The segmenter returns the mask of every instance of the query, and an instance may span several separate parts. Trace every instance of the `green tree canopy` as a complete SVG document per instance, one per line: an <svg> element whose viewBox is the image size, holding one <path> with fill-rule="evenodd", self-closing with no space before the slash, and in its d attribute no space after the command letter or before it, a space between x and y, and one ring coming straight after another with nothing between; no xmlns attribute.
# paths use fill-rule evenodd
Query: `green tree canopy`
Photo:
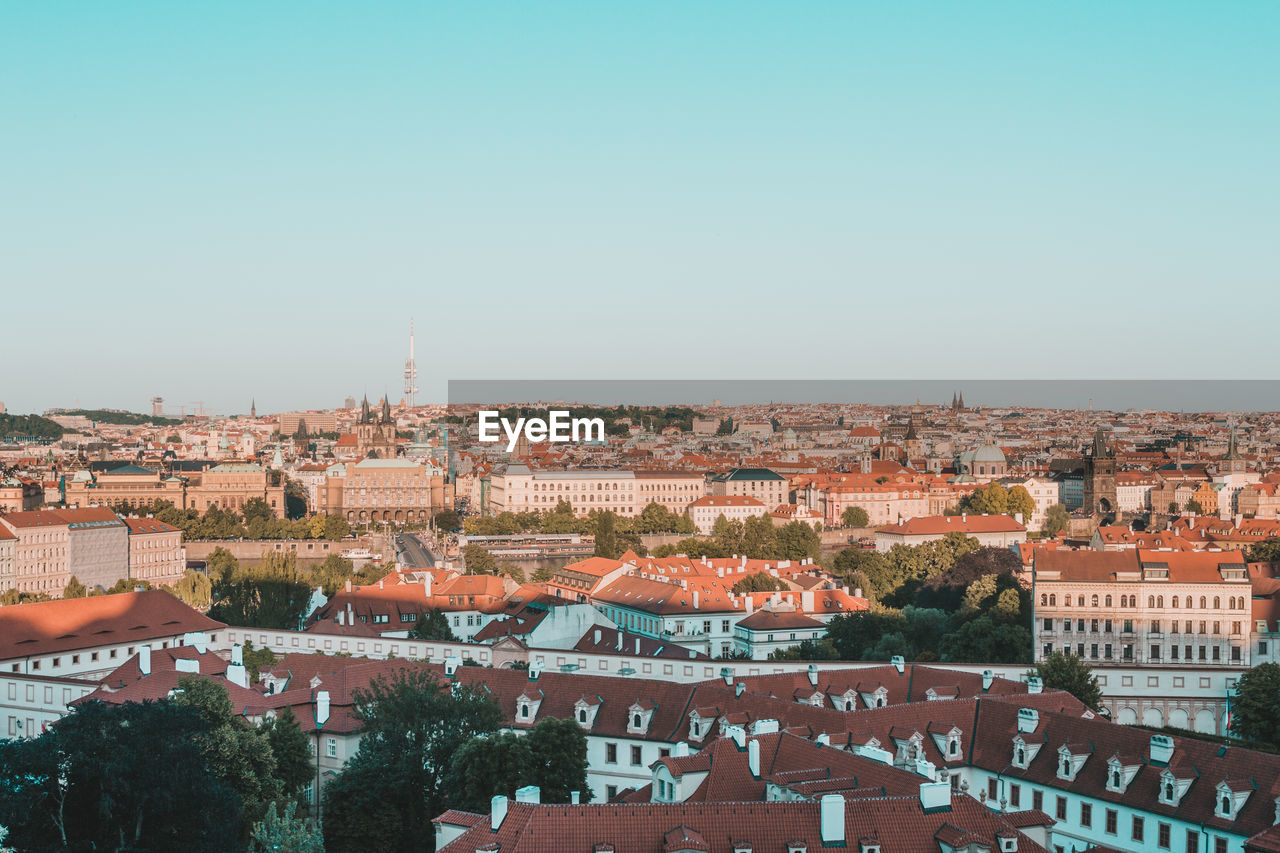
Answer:
<svg viewBox="0 0 1280 853"><path fill-rule="evenodd" d="M1095 711L1102 712L1102 692L1096 677L1089 666L1080 657L1055 650L1037 665L1031 674L1039 677L1045 689L1058 689L1069 693L1085 705Z"/></svg>
<svg viewBox="0 0 1280 853"><path fill-rule="evenodd" d="M849 506L844 509L841 516L842 524L847 527L863 528L869 526L870 522L868 514L864 508L859 506Z"/></svg>
<svg viewBox="0 0 1280 853"><path fill-rule="evenodd" d="M409 631L409 636L414 639L431 640L445 642L457 642L457 638L450 627L447 615L438 609L426 609L418 615L413 628Z"/></svg>
<svg viewBox="0 0 1280 853"><path fill-rule="evenodd" d="M1232 716L1230 732L1239 738L1280 747L1280 664L1269 662L1254 667L1242 675L1237 683L1231 703Z"/></svg>
<svg viewBox="0 0 1280 853"><path fill-rule="evenodd" d="M468 544L462 550L463 559L467 574L497 574L497 562L495 557L481 545L475 544Z"/></svg>
<svg viewBox="0 0 1280 853"><path fill-rule="evenodd" d="M1042 531L1044 535L1052 537L1063 531L1068 529L1070 522L1070 516L1065 506L1061 504L1054 504L1048 509Z"/></svg>

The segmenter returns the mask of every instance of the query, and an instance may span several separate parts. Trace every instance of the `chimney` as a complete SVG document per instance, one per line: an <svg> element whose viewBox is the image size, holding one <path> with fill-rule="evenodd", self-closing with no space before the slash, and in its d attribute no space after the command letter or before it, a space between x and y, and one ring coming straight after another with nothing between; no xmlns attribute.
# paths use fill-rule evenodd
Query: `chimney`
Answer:
<svg viewBox="0 0 1280 853"><path fill-rule="evenodd" d="M830 746L830 737L828 733L824 732L817 735L815 742L822 746Z"/></svg>
<svg viewBox="0 0 1280 853"><path fill-rule="evenodd" d="M350 579L345 580L345 592L351 592L353 587L352 588L352 583Z"/></svg>
<svg viewBox="0 0 1280 853"><path fill-rule="evenodd" d="M949 811L951 806L951 790L949 782L925 782L920 785L919 793L922 809L927 813L937 811Z"/></svg>
<svg viewBox="0 0 1280 853"><path fill-rule="evenodd" d="M635 643L635 649L634 654L639 655L641 654L641 638L636 636Z"/></svg>
<svg viewBox="0 0 1280 853"><path fill-rule="evenodd" d="M810 663L807 670L808 678L811 684L816 687L818 682L818 672L816 664Z"/></svg>
<svg viewBox="0 0 1280 853"><path fill-rule="evenodd" d="M734 672L732 668L727 666L721 668L721 675L726 685L732 685L734 681Z"/></svg>
<svg viewBox="0 0 1280 853"><path fill-rule="evenodd" d="M904 674L905 670L905 660L903 656L899 655L891 656L890 664L895 668L899 675Z"/></svg>
<svg viewBox="0 0 1280 853"><path fill-rule="evenodd" d="M1172 758L1174 750L1174 741L1170 736L1164 735L1152 735L1150 739L1150 759L1153 764L1157 764L1168 765Z"/></svg>
<svg viewBox="0 0 1280 853"><path fill-rule="evenodd" d="M994 674L992 670L988 669L983 671L982 676L982 691L987 692L992 686L994 679Z"/></svg>
<svg viewBox="0 0 1280 853"><path fill-rule="evenodd" d="M618 629L616 644L616 651L621 652L623 645L623 631Z"/></svg>
<svg viewBox="0 0 1280 853"><path fill-rule="evenodd" d="M1030 676L1027 678L1028 694L1041 694L1043 689L1043 684L1040 678L1035 676Z"/></svg>
<svg viewBox="0 0 1280 853"><path fill-rule="evenodd" d="M243 647L238 644L232 647L231 652L231 663L243 665Z"/></svg>
<svg viewBox="0 0 1280 853"><path fill-rule="evenodd" d="M576 805L580 804L580 791L575 790L570 792L571 800L571 804Z"/></svg>
<svg viewBox="0 0 1280 853"><path fill-rule="evenodd" d="M845 800L843 796L838 794L829 794L822 796L820 803L821 825L821 838L823 846L843 846L845 842Z"/></svg>
<svg viewBox="0 0 1280 853"><path fill-rule="evenodd" d="M491 804L491 830L496 832L501 826L506 816L508 808L508 800L506 796L500 795L492 797Z"/></svg>
<svg viewBox="0 0 1280 853"><path fill-rule="evenodd" d="M542 663L538 661L534 661L529 663L528 676L529 680L533 681L537 681L540 675L542 668Z"/></svg>
<svg viewBox="0 0 1280 853"><path fill-rule="evenodd" d="M699 591L695 589L692 594L692 600L694 610L700 609L700 602Z"/></svg>
<svg viewBox="0 0 1280 853"><path fill-rule="evenodd" d="M806 614L813 614L815 606L815 597L812 589L801 591L801 609Z"/></svg>
<svg viewBox="0 0 1280 853"><path fill-rule="evenodd" d="M316 693L316 709L315 713L317 726L321 727L328 721L330 714L330 694L328 690L323 690Z"/></svg>
<svg viewBox="0 0 1280 853"><path fill-rule="evenodd" d="M1033 733L1038 726L1038 712L1036 709L1024 708L1020 708L1017 717L1017 730L1021 733Z"/></svg>
<svg viewBox="0 0 1280 853"><path fill-rule="evenodd" d="M339 610L337 617L336 622L338 626L345 626L345 611Z"/></svg>
<svg viewBox="0 0 1280 853"><path fill-rule="evenodd" d="M745 691L745 682L739 682L734 685L735 689L735 698L740 698Z"/></svg>
<svg viewBox="0 0 1280 853"><path fill-rule="evenodd" d="M456 657L447 657L444 662L445 673L448 678L453 679L455 676L459 663L459 659Z"/></svg>
<svg viewBox="0 0 1280 853"><path fill-rule="evenodd" d="M740 725L730 725L726 727L726 733L733 741L739 750L745 749L746 744L746 732L744 727Z"/></svg>
<svg viewBox="0 0 1280 853"><path fill-rule="evenodd" d="M150 645L143 645L139 647L138 659L138 663L140 671L143 676L147 676L151 674L151 649Z"/></svg>
<svg viewBox="0 0 1280 853"><path fill-rule="evenodd" d="M246 668L242 664L232 663L227 668L225 675L226 679L243 688L248 688L248 677Z"/></svg>
<svg viewBox="0 0 1280 853"><path fill-rule="evenodd" d="M525 803L540 804L540 788L536 785L529 785L517 789L515 793L515 799L517 803Z"/></svg>
<svg viewBox="0 0 1280 853"><path fill-rule="evenodd" d="M760 779L760 760L759 743L757 739L753 739L748 742L747 748L748 754L748 764L751 775L756 779Z"/></svg>
<svg viewBox="0 0 1280 853"><path fill-rule="evenodd" d="M1014 515L1014 520L1019 524L1023 524L1023 514L1020 512L1016 512Z"/></svg>
<svg viewBox="0 0 1280 853"><path fill-rule="evenodd" d="M677 758L687 757L690 755L688 742L680 741L675 744L672 755Z"/></svg>

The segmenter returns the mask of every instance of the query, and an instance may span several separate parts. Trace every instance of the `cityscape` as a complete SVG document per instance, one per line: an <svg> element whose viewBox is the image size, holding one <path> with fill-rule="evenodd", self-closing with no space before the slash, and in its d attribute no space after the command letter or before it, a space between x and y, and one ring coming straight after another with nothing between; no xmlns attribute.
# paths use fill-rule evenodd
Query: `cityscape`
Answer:
<svg viewBox="0 0 1280 853"><path fill-rule="evenodd" d="M405 3L118 3L0 5L0 188L0 853L1280 853L1280 386L1273 360L1280 256L1280 4L971 3Z"/></svg>

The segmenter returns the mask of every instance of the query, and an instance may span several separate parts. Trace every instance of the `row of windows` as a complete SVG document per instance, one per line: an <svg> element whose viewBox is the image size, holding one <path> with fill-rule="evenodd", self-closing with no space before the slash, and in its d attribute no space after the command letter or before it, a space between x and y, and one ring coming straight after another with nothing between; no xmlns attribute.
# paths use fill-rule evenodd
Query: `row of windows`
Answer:
<svg viewBox="0 0 1280 853"><path fill-rule="evenodd" d="M1221 635L1221 621L1212 621L1212 632L1208 630L1210 623L1206 620L1195 622L1187 619L1181 623L1173 619L1170 624L1170 633L1196 634L1207 635L1211 633L1215 636ZM1088 622L1088 633L1098 633L1101 625L1102 633L1113 633L1113 622L1109 619L1103 620L1093 619ZM1230 623L1231 636L1242 636L1243 622L1234 621ZM1149 633L1162 634L1162 620L1152 620L1149 624ZM1127 619L1122 621L1122 633L1134 633L1134 620ZM1043 631L1050 632L1054 631L1054 620L1046 617L1043 621ZM1062 620L1063 633L1072 633L1073 621L1069 618ZM1086 632L1086 619L1078 619L1074 622L1077 632L1082 633ZM1180 623L1184 628L1179 631Z"/></svg>
<svg viewBox="0 0 1280 853"><path fill-rule="evenodd" d="M1222 662L1222 649L1218 646L1170 645L1168 659L1172 661L1191 660ZM1113 645L1108 643L1104 644L1093 643L1088 645L1088 657L1095 660L1100 659L1109 660L1113 659ZM1073 654L1083 659L1086 655L1086 643L1077 643L1074 648L1071 643L1065 643L1062 648L1064 654ZM1162 645L1152 644L1150 648L1150 661L1158 661L1163 658ZM1239 663L1242 659L1242 647L1233 645L1230 649L1230 660L1234 663ZM1122 660L1133 661L1133 645L1127 644L1122 647ZM1046 658L1054 651L1053 644L1043 644L1043 654ZM1265 655L1265 646L1261 652Z"/></svg>
<svg viewBox="0 0 1280 853"><path fill-rule="evenodd" d="M1230 596L1228 600L1228 610L1243 610L1247 608L1245 597ZM1133 608L1137 606L1137 595L1121 595L1119 606L1123 608ZM1040 606L1057 606L1057 597L1055 593L1041 593ZM1148 596L1148 608L1162 608L1166 605L1164 595ZM1212 599L1212 609L1222 609L1222 598L1215 595ZM1094 593L1090 598L1090 607L1100 607L1100 596ZM1108 594L1102 598L1102 606L1113 607L1113 597ZM1208 609L1208 596L1199 596L1199 609ZM1192 596L1185 596L1185 609L1192 609L1194 605ZM1173 609L1179 608L1179 596L1171 596L1170 602ZM1072 607L1071 595L1063 595L1063 606ZM1079 594L1076 599L1076 606L1085 607L1085 597Z"/></svg>

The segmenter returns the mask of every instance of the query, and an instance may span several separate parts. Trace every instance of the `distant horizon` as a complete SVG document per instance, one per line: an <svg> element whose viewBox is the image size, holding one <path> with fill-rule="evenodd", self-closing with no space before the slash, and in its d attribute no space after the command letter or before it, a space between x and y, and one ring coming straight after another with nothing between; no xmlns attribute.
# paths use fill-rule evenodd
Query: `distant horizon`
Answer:
<svg viewBox="0 0 1280 853"><path fill-rule="evenodd" d="M696 406L709 407L717 400L726 407L752 405L842 405L907 406L919 401L922 405L949 406L951 394L961 394L968 409L1028 408L1086 412L1160 411L1191 414L1212 413L1256 414L1280 412L1280 380L993 380L989 379L907 380L701 380L451 380L447 399L417 400L416 405L458 405L562 402L579 405ZM7 405L7 414L39 414L56 409L115 410L150 416L149 405L136 408L112 404L50 406L36 411L19 411ZM360 403L364 394L343 395L338 403L278 408L258 404L260 416L297 411L340 409L348 396ZM209 417L244 416L249 412L248 404L241 410L215 411L207 407ZM179 411L164 411L164 417L180 417ZM391 395L392 405L400 405L401 396ZM380 401L380 395L370 395L371 404Z"/></svg>

